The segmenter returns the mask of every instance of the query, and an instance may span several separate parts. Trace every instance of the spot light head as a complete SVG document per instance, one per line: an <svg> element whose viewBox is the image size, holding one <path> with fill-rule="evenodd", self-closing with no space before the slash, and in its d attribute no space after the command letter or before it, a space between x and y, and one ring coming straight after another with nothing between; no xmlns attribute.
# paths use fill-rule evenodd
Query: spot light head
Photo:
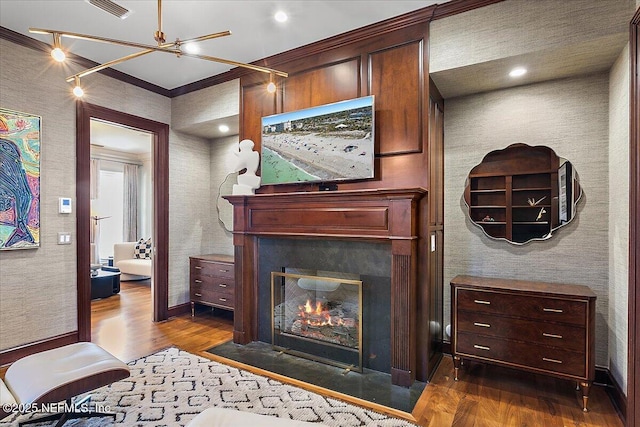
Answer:
<svg viewBox="0 0 640 427"><path fill-rule="evenodd" d="M56 61L58 62L62 62L65 60L66 56L64 52L61 48L57 47L53 49L52 48L51 54L52 58Z"/></svg>
<svg viewBox="0 0 640 427"><path fill-rule="evenodd" d="M75 82L75 86L73 90L73 94L77 97L79 98L83 96L84 95L84 91L80 85L80 79L77 77L76 76L74 80Z"/></svg>

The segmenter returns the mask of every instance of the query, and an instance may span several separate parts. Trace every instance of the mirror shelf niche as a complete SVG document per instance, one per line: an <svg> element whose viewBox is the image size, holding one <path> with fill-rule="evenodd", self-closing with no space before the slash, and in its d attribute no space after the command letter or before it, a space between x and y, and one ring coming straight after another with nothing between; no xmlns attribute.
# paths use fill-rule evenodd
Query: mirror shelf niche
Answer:
<svg viewBox="0 0 640 427"><path fill-rule="evenodd" d="M582 195L577 173L570 162L557 156L551 148L543 146L531 146L522 143L518 143L501 150L492 151L484 157L481 163L474 167L468 175L464 195L470 220L483 230L488 237L505 240L513 244L524 244L534 240L545 240L551 237L554 231L570 222L576 215L576 206Z"/></svg>

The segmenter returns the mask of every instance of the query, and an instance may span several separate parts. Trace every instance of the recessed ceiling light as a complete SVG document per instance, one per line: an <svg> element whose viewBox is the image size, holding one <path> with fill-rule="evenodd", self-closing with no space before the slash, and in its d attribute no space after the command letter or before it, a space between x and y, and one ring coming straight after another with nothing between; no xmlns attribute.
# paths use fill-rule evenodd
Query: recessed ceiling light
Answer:
<svg viewBox="0 0 640 427"><path fill-rule="evenodd" d="M199 46L195 43L188 43L184 45L184 48L186 52L192 54L196 54L200 52L200 50Z"/></svg>
<svg viewBox="0 0 640 427"><path fill-rule="evenodd" d="M286 22L288 19L288 17L286 13L282 11L279 11L275 13L274 18L277 21L283 23L281 22Z"/></svg>
<svg viewBox="0 0 640 427"><path fill-rule="evenodd" d="M509 74L510 77L519 77L527 73L527 71L525 68L521 67L516 67L518 68L514 68Z"/></svg>
<svg viewBox="0 0 640 427"><path fill-rule="evenodd" d="M229 126L222 124L223 125L219 125L218 129L222 132L225 133L229 131Z"/></svg>

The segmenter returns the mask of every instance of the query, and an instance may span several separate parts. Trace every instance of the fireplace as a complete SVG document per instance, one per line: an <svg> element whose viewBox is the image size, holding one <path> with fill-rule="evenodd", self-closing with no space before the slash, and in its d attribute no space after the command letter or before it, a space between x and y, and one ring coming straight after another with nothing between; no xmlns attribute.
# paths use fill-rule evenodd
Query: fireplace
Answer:
<svg viewBox="0 0 640 427"><path fill-rule="evenodd" d="M406 189L369 189L323 192L304 192L225 196L234 206L235 286L234 343L246 344L255 341L269 342L272 338L271 324L270 273L280 271L283 266L351 272L351 251L347 256L333 250L339 241L376 246L385 252L385 262L389 267L388 274L380 275L378 283L369 283L363 278L364 323L363 328L363 365L380 363L384 359L385 368L379 371L390 373L392 384L410 386L418 375L424 382L429 376L429 353L433 347L428 328L421 327L430 323L429 309L430 305L429 278L427 263L418 260L430 257L427 248L428 225L424 220L428 211L426 192L423 188ZM336 266L315 266L292 264L290 258L282 258L276 263L266 262L272 253L264 242L286 240L326 246L327 257L315 257L314 261L329 262ZM366 317L385 313L378 327L368 334ZM366 341L379 332L386 334L383 341L375 338L371 347ZM367 309L368 304L382 304L385 310ZM265 312L269 316L268 320L261 318ZM376 291L367 293L367 286Z"/></svg>
<svg viewBox="0 0 640 427"><path fill-rule="evenodd" d="M362 282L356 275L291 268L286 268L284 272L271 272L271 323L273 349L355 371L362 372L363 329L362 302Z"/></svg>

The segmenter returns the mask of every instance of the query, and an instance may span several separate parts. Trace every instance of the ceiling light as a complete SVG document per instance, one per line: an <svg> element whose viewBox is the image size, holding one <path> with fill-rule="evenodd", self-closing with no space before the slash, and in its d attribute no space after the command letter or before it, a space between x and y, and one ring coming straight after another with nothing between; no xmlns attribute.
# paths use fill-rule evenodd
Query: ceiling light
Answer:
<svg viewBox="0 0 640 427"><path fill-rule="evenodd" d="M196 54L200 52L200 50L199 46L195 43L188 43L184 45L183 46L186 52L193 54Z"/></svg>
<svg viewBox="0 0 640 427"><path fill-rule="evenodd" d="M228 126L224 124L220 124L218 128L221 132L225 133L229 131L229 126Z"/></svg>
<svg viewBox="0 0 640 427"><path fill-rule="evenodd" d="M81 86L80 85L80 80L77 76L74 80L75 80L75 86L73 90L73 94L77 97L82 97L84 94L84 92Z"/></svg>
<svg viewBox="0 0 640 427"><path fill-rule="evenodd" d="M527 73L527 71L525 68L521 67L517 67L517 68L512 69L510 73L509 74L510 77L519 77Z"/></svg>
<svg viewBox="0 0 640 427"><path fill-rule="evenodd" d="M282 23L287 21L288 19L288 18L287 14L283 11L279 11L275 13L274 18L277 22L281 22Z"/></svg>
<svg viewBox="0 0 640 427"><path fill-rule="evenodd" d="M53 37L53 48L51 52L51 54L52 58L58 62L62 62L64 61L66 56L64 52L61 48L60 34L54 32Z"/></svg>
<svg viewBox="0 0 640 427"><path fill-rule="evenodd" d="M30 28L30 33L49 34L53 35L53 49L60 48L60 38L65 37L112 44L142 49L134 53L96 66L78 73L67 78L66 82L72 82L80 78L131 59L155 52L169 53L178 56L186 56L253 70L266 73L275 74L284 77L289 76L285 72L265 67L220 58L182 51L181 46L197 42L230 35L229 31L214 33L186 40L175 39L175 42L165 43L166 38L161 28L162 16L161 0L157 1L158 28L153 35L158 45L150 45L103 37L48 29ZM56 50L55 56L61 57Z"/></svg>
<svg viewBox="0 0 640 427"><path fill-rule="evenodd" d="M64 52L63 52L61 48L54 48L51 52L51 54L52 58L58 62L62 62L65 60L66 56Z"/></svg>

